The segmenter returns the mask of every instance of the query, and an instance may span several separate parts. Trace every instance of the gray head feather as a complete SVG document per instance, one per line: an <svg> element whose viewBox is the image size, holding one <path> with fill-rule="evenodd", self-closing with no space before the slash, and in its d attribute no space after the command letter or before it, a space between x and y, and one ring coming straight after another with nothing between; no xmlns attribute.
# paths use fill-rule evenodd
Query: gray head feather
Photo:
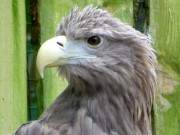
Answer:
<svg viewBox="0 0 180 135"><path fill-rule="evenodd" d="M108 45L101 48L98 48L95 54L97 56L96 60L91 60L87 62L81 63L78 65L67 65L61 68L62 74L65 73L67 78L70 80L70 84L74 85L78 91L81 89L88 95L100 94L99 101L96 101L98 105L93 105L93 101L90 110L87 109L91 114L96 113L93 120L97 120L98 125L105 131L112 127L111 131L116 131L119 135L123 134L130 135L151 135L151 118L150 114L152 106L156 78L154 66L156 59L150 44L149 38L128 25L113 17L106 11L89 6L81 10L76 8L64 19L59 28L57 34L64 34L70 38L77 39L82 39L87 38L93 35L99 35L106 39ZM101 106L106 103L106 108ZM108 121L109 125L104 125ZM99 109L99 116L97 111ZM105 113L104 117L102 113ZM98 109L94 107L99 107ZM92 108L96 109L91 110Z"/></svg>
<svg viewBox="0 0 180 135"><path fill-rule="evenodd" d="M91 36L96 35L101 36L104 40L104 44L92 51L88 51L97 57L94 59L89 59L85 61L81 61L77 64L68 64L61 67L60 71L69 81L69 85L62 95L59 96L55 102L40 119L36 123L40 123L41 129L47 128L56 135L58 133L61 135L127 135L151 135L151 111L153 100L156 81L155 66L156 59L153 50L147 37L130 26L111 16L107 11L89 6L81 10L79 8L75 8L68 16L64 18L57 31L57 35L65 35L69 38L75 40L84 40ZM17 132L29 130L31 131L36 128L35 123L27 125L26 125ZM45 130L41 130L42 134L38 131L39 135L43 134L48 135ZM58 131L55 134L54 130Z"/></svg>

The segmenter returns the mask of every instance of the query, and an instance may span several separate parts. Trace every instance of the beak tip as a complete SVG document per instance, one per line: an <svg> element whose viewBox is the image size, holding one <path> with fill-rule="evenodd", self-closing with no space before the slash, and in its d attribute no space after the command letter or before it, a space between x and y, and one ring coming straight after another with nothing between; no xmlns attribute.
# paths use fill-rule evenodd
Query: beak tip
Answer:
<svg viewBox="0 0 180 135"><path fill-rule="evenodd" d="M37 70L39 74L42 79L44 78L44 67L38 66L38 63L37 65Z"/></svg>
<svg viewBox="0 0 180 135"><path fill-rule="evenodd" d="M52 66L57 66L58 64L57 62L59 58L63 56L64 54L64 50L62 48L64 47L60 47L57 43L57 41L61 41L64 46L66 43L66 37L64 36L58 36L53 38L52 38L43 43L41 47L40 46L39 50L37 54L37 59L36 61L37 69L39 73L41 78L43 79L44 77L44 71L47 66L48 68L48 65L55 64Z"/></svg>
<svg viewBox="0 0 180 135"><path fill-rule="evenodd" d="M40 75L43 80L44 78L44 74L42 72Z"/></svg>

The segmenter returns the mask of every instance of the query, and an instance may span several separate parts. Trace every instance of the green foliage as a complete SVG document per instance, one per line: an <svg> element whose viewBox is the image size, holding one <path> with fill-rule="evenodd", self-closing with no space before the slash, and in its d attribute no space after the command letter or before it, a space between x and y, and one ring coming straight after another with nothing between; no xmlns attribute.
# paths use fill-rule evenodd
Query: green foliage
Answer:
<svg viewBox="0 0 180 135"><path fill-rule="evenodd" d="M169 135L179 135L180 131L180 127L179 129L180 123L180 97L179 99L180 91L180 85L176 87L175 92L169 95L164 96L168 99L167 100L171 103L171 108L165 112L164 113L164 127L162 127L166 130L164 130L164 134Z"/></svg>
<svg viewBox="0 0 180 135"><path fill-rule="evenodd" d="M175 92L168 95L164 95L164 96L168 101L170 104L170 108L168 110L164 110L158 105L156 109L156 127L157 135L179 135L180 131L180 127L179 129L180 123L180 103L180 97L179 99L180 91L180 85L179 85L175 88Z"/></svg>

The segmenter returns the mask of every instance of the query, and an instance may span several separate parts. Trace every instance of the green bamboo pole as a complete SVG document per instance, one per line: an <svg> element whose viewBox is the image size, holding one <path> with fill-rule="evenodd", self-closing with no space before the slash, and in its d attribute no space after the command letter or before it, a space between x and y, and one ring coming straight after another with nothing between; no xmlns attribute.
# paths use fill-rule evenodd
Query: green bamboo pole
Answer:
<svg viewBox="0 0 180 135"><path fill-rule="evenodd" d="M151 5L151 9L150 7L151 15L151 25L150 29L155 43L155 48L157 52L159 62L163 65L163 69L167 72L172 79L167 80L166 76L160 75L163 76L160 81L161 81L163 87L160 87L160 93L162 93L165 98L156 98L158 102L156 103L158 103L156 107L156 119L155 123L156 127L156 134L159 135L179 135L180 133L180 82L180 33L180 1L178 0L152 0L150 1Z"/></svg>
<svg viewBox="0 0 180 135"><path fill-rule="evenodd" d="M38 0L26 0L26 22L27 32L26 32L28 36L27 41L27 75L28 99L28 120L34 120L38 118L41 114L43 110L43 96L42 81L37 71L36 64L36 57L38 50L40 46L40 33L39 14L39 7Z"/></svg>
<svg viewBox="0 0 180 135"><path fill-rule="evenodd" d="M27 116L26 89L26 39L25 35L26 35L25 12L25 0L1 0L0 9L1 10L0 15L0 135L9 135L21 124L26 121Z"/></svg>

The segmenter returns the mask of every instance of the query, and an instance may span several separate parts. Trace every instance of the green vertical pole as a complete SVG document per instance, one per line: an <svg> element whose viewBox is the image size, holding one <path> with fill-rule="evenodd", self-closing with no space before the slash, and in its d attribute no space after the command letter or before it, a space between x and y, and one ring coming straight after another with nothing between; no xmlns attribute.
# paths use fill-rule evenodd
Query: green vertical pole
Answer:
<svg viewBox="0 0 180 135"><path fill-rule="evenodd" d="M154 42L154 46L157 52L158 56L158 60L167 74L169 75L167 79L167 75L162 73L161 77L159 81L160 82L162 83L161 86L158 91L162 96L159 96L162 98L156 98L157 103L155 116L156 135L179 135L180 133L180 77L180 23L180 1L178 0L150 0L151 6L150 11L151 15L150 20L150 27L151 33L153 37ZM163 96L164 98L161 97Z"/></svg>
<svg viewBox="0 0 180 135"><path fill-rule="evenodd" d="M26 121L27 117L27 108L26 97L27 99L26 90L26 35L25 12L25 4L24 0L1 0L0 9L1 10L0 15L0 135L11 135L14 130L21 124Z"/></svg>
<svg viewBox="0 0 180 135"><path fill-rule="evenodd" d="M27 32L26 32L28 36L27 41L27 76L28 98L28 120L33 120L38 118L41 114L43 110L43 94L42 81L40 77L41 76L38 76L36 65L36 57L38 50L40 46L40 28L39 17L38 0L26 0L26 20Z"/></svg>
<svg viewBox="0 0 180 135"><path fill-rule="evenodd" d="M150 31L148 31L149 29L150 14L149 11L150 1L148 0L133 0L133 6L134 22L134 28L146 34Z"/></svg>

